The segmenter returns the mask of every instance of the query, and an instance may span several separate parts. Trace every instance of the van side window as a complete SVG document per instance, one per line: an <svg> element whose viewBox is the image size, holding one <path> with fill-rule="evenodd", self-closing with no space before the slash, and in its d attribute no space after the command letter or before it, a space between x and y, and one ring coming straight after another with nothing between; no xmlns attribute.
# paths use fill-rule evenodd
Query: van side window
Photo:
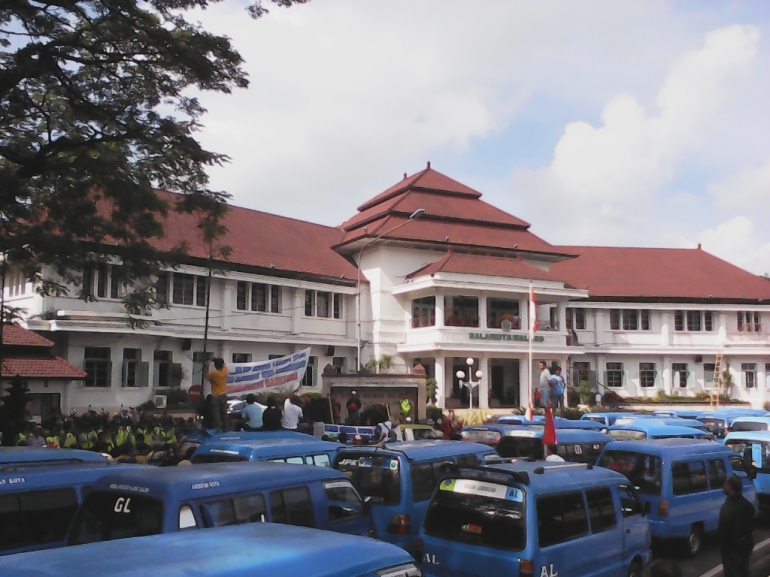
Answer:
<svg viewBox="0 0 770 577"><path fill-rule="evenodd" d="M307 464L311 464L316 466L325 467L331 467L330 457L326 454L318 454L316 455L311 455L306 457Z"/></svg>
<svg viewBox="0 0 770 577"><path fill-rule="evenodd" d="M235 524L235 514L232 500L228 498L217 501L201 504L201 510L204 526L208 528L226 526Z"/></svg>
<svg viewBox="0 0 770 577"><path fill-rule="evenodd" d="M412 491L412 497L414 502L421 502L430 499L437 484L436 471L432 463L424 463L417 465L412 465L411 469Z"/></svg>
<svg viewBox="0 0 770 577"><path fill-rule="evenodd" d="M296 456L294 457L290 457L286 458L285 462L292 464L305 464L304 459L300 456Z"/></svg>
<svg viewBox="0 0 770 577"><path fill-rule="evenodd" d="M266 507L264 498L260 493L252 495L237 497L233 500L236 522L240 523L265 522L266 518Z"/></svg>
<svg viewBox="0 0 770 577"><path fill-rule="evenodd" d="M465 455L457 457L457 464L462 467L473 467L479 465L479 460L476 455Z"/></svg>
<svg viewBox="0 0 770 577"><path fill-rule="evenodd" d="M709 461L709 484L712 489L722 489L727 478L726 469L723 460L719 459L713 459Z"/></svg>
<svg viewBox="0 0 770 577"><path fill-rule="evenodd" d="M581 491L559 495L537 498L538 535L540 547L545 547L579 538L588 534L588 521Z"/></svg>
<svg viewBox="0 0 770 577"><path fill-rule="evenodd" d="M673 463L672 468L672 477L673 491L674 495L679 495L690 494L704 491L708 489L705 466L704 463L699 461L685 462Z"/></svg>
<svg viewBox="0 0 770 577"><path fill-rule="evenodd" d="M736 455L731 455L730 460L732 467L733 471L744 472L744 466L741 454Z"/></svg>
<svg viewBox="0 0 770 577"><path fill-rule="evenodd" d="M620 499L621 511L624 518L642 514L642 507L634 489L627 485L621 484L617 486Z"/></svg>
<svg viewBox="0 0 770 577"><path fill-rule="evenodd" d="M54 489L28 492L0 497L0 550L59 541L63 541L78 505L76 492L74 488Z"/></svg>
<svg viewBox="0 0 770 577"><path fill-rule="evenodd" d="M197 525L192 508L188 505L184 505L179 509L178 527L180 530L189 529L197 527Z"/></svg>
<svg viewBox="0 0 770 577"><path fill-rule="evenodd" d="M329 502L328 511L330 522L359 516L363 515L363 505L359 495L355 490L350 482L342 480L343 481L329 481L324 483L325 496Z"/></svg>
<svg viewBox="0 0 770 577"><path fill-rule="evenodd" d="M610 489L605 487L586 491L586 496L590 518L591 527L591 531L595 534L614 528L616 524L616 517L614 501Z"/></svg>
<svg viewBox="0 0 770 577"><path fill-rule="evenodd" d="M313 507L309 491L307 487L300 487L296 488L271 492L269 498L271 513L273 522L298 526L311 527L315 526Z"/></svg>

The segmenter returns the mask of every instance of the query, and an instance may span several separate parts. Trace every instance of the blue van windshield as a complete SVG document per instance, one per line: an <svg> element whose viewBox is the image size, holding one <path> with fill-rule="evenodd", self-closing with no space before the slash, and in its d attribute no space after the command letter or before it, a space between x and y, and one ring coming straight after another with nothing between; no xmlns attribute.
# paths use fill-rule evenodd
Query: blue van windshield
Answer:
<svg viewBox="0 0 770 577"><path fill-rule="evenodd" d="M524 494L521 488L470 479L450 479L442 480L427 512L423 527L425 534L454 541L513 551L522 551L526 543L526 530Z"/></svg>
<svg viewBox="0 0 770 577"><path fill-rule="evenodd" d="M626 476L640 494L655 496L661 496L662 479L661 475L662 467L660 457L630 451L612 450L606 450L602 455L598 465L605 468L618 472Z"/></svg>
<svg viewBox="0 0 770 577"><path fill-rule="evenodd" d="M342 453L337 463L337 469L347 475L361 494L365 497L370 497L372 502L376 504L391 506L400 504L401 498L401 475L399 459L388 455L371 455L361 456L355 453Z"/></svg>
<svg viewBox="0 0 770 577"><path fill-rule="evenodd" d="M92 491L86 497L73 523L68 544L73 545L158 534L162 531L163 505L160 500L148 496L107 491Z"/></svg>

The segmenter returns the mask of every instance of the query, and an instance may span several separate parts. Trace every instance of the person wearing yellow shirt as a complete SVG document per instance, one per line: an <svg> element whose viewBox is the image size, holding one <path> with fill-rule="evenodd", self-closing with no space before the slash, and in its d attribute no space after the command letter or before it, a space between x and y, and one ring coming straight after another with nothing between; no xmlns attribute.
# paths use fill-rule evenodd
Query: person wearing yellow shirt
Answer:
<svg viewBox="0 0 770 577"><path fill-rule="evenodd" d="M205 367L206 373L206 377L211 384L211 391L212 399L211 406L213 425L214 430L227 431L227 383L228 369L222 358L213 358L214 370L209 371L209 363L207 362Z"/></svg>

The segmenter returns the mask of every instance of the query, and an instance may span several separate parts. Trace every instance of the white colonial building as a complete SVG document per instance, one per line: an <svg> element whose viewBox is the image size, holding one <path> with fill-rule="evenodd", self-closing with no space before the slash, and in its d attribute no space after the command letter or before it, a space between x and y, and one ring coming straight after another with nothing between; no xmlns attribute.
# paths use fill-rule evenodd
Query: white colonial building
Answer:
<svg viewBox="0 0 770 577"><path fill-rule="evenodd" d="M529 377L528 306L530 283L535 291L539 327L532 344L534 359L559 363L574 384L585 379L597 390L612 389L622 396L654 396L659 392L692 396L711 387L716 364L729 369L734 381L733 396L760 405L769 400L770 336L762 321L770 318L770 281L739 269L697 248L684 250L553 246L529 232L529 224L482 201L481 194L427 167L358 207L360 212L336 229L232 206L225 223L229 232L220 242L233 250L226 261L214 261L207 349L234 363L286 355L311 346L313 360L305 384L318 390L321 370L329 363L340 372L353 372L365 361L390 359L393 371L405 372L418 363L437 381L440 406L467 407L471 399L455 374L481 371L472 406L499 408L523 406ZM200 380L208 254L191 217L172 213L161 248L188 243L190 259L158 280L157 289L169 306L137 319L143 322L131 329L121 299L125 290L111 266L88 271L85 283L95 302L79 299L75 289L68 297L42 297L19 278L6 283L7 304L26 308L26 325L56 342L56 353L89 373L86 379L35 392L58 395L63 410L137 405L177 384L186 388Z"/></svg>

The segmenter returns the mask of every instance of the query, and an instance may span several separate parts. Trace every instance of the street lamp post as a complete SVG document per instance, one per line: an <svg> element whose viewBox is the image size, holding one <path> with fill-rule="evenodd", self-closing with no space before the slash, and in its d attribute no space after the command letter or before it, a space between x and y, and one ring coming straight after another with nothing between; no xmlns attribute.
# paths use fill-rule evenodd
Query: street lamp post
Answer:
<svg viewBox="0 0 770 577"><path fill-rule="evenodd" d="M473 389L479 386L483 375L483 373L480 369L473 373L472 372L472 368L474 363L474 359L470 357L466 359L466 363L468 366L468 381L463 381L466 377L466 373L460 370L456 372L456 376L460 381L460 385L467 387L469 391L469 408L473 410ZM475 381L471 378L475 375L477 380Z"/></svg>
<svg viewBox="0 0 770 577"><path fill-rule="evenodd" d="M396 226L382 233L366 242L359 251L357 263L357 283L356 306L357 336L357 361L358 371L360 372L362 368L361 356L362 350L361 302L361 260L364 252L371 244L389 234L411 222L419 218L425 213L425 209L419 208L412 213L407 220Z"/></svg>

